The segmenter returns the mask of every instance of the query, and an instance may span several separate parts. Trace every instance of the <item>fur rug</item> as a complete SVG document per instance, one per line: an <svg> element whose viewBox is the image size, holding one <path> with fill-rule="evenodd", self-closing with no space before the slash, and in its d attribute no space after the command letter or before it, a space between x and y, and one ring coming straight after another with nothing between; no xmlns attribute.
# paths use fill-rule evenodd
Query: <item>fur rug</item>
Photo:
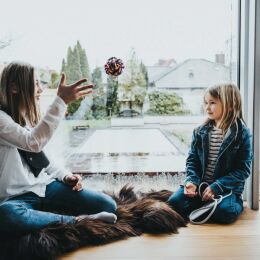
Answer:
<svg viewBox="0 0 260 260"><path fill-rule="evenodd" d="M177 233L177 228L186 226L185 220L176 212L168 206L165 202L172 193L172 192L164 190L163 191L146 193L135 193L132 187L124 186L118 194L111 194L118 204L117 212L118 220L116 224L109 224L96 220L85 220L73 225L69 224L53 224L39 231L25 235L21 237L8 237L0 235L0 260L15 260L19 259L30 260L52 260L65 253L70 252L80 247L90 245L98 245L103 244L133 236L138 236L143 233L160 234L165 234Z"/></svg>

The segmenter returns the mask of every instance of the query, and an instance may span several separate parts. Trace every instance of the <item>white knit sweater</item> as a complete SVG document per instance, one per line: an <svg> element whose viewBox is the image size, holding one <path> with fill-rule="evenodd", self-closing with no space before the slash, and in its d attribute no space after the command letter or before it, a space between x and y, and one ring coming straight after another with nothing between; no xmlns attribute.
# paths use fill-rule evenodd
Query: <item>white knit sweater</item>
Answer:
<svg viewBox="0 0 260 260"><path fill-rule="evenodd" d="M59 169L51 161L49 166L43 169L37 178L33 174L30 170L29 166L22 160L17 150L17 148L33 152L40 152L51 138L54 132L64 115L66 109L66 105L62 99L57 96L53 103L48 109L45 115L36 127L29 129L21 126L13 121L13 120L9 115L2 111L0 111L0 203L14 196L31 191L42 197L45 196L46 185L47 185L56 179L62 180L66 175L70 174L70 172Z"/></svg>

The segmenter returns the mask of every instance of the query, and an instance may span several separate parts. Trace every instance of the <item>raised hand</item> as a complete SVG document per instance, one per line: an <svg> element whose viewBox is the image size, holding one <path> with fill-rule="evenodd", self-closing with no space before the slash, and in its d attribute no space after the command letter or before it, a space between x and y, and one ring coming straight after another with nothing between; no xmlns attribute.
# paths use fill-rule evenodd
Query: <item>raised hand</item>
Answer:
<svg viewBox="0 0 260 260"><path fill-rule="evenodd" d="M92 92L93 85L80 85L83 83L87 81L87 79L82 79L70 85L66 85L66 77L65 73L62 73L60 83L59 83L57 95L63 99L66 104L67 104L73 101L84 97Z"/></svg>

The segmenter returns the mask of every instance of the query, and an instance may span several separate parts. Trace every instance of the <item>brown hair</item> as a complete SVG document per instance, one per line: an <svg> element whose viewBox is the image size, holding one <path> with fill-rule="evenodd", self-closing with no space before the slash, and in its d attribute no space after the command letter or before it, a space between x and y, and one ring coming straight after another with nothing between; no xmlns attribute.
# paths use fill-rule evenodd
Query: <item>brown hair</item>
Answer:
<svg viewBox="0 0 260 260"><path fill-rule="evenodd" d="M12 117L14 121L22 126L25 126L26 122L25 118L29 120L31 126L35 126L38 122L40 113L35 99L35 81L34 68L30 64L18 62L12 62L4 68L1 75L0 84L0 102L1 108L6 112Z"/></svg>
<svg viewBox="0 0 260 260"><path fill-rule="evenodd" d="M226 133L227 131L233 123L236 123L237 119L241 119L245 124L242 113L242 105L241 96L239 90L237 86L233 84L219 84L221 85L216 85L208 88L205 93L204 98L206 94L210 95L214 98L218 99L222 105L223 112L221 118L219 127ZM213 120L208 119L204 122L204 126Z"/></svg>

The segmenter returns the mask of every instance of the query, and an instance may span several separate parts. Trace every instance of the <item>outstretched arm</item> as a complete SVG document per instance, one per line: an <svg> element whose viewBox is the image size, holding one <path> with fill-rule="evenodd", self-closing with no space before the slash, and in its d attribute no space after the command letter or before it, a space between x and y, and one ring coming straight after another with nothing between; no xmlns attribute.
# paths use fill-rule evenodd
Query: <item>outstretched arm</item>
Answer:
<svg viewBox="0 0 260 260"><path fill-rule="evenodd" d="M12 118L3 111L0 112L0 144L10 146L17 147L17 148L32 152L40 152L50 139L58 126L64 115L66 110L66 104L72 101L83 97L90 93L93 85L80 85L87 81L85 79L78 81L71 85L65 85L66 77L63 72L61 79L58 90L57 96L53 103L48 109L45 115L35 128L31 130L25 128L14 122Z"/></svg>

